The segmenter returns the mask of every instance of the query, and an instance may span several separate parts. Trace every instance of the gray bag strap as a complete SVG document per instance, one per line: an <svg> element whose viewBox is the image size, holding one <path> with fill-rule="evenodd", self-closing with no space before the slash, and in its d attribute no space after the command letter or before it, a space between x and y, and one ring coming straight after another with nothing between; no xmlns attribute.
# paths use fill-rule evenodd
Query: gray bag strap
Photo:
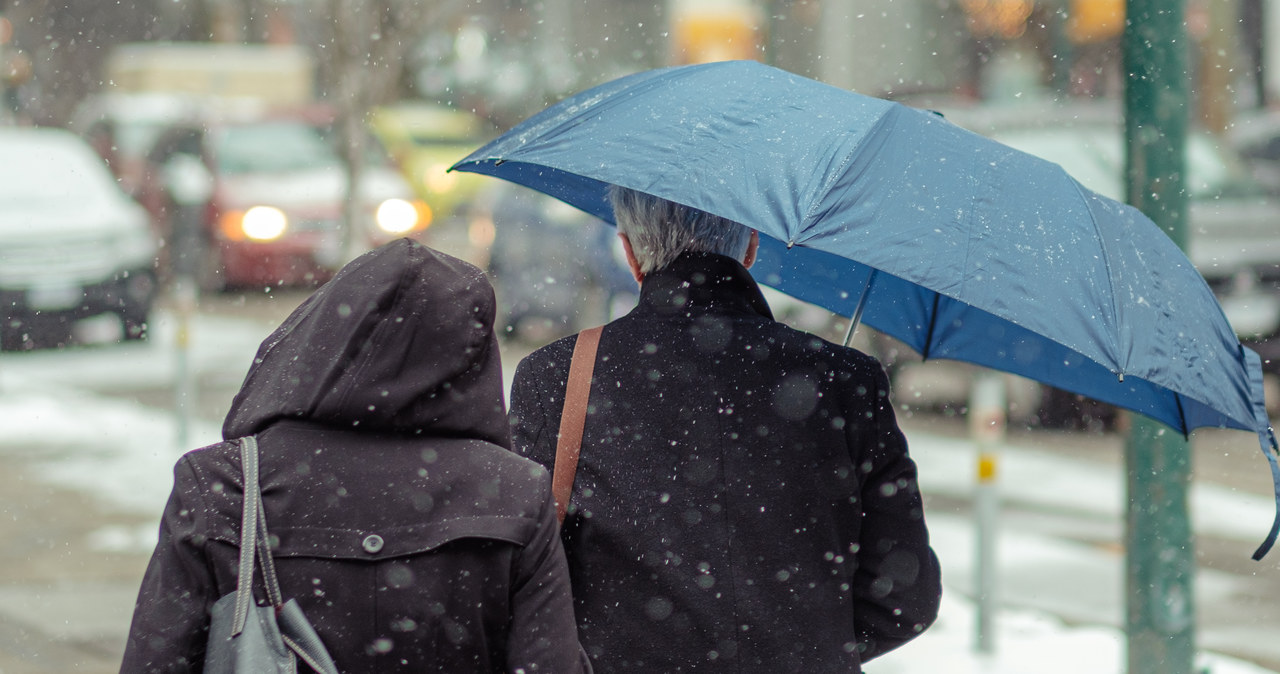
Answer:
<svg viewBox="0 0 1280 674"><path fill-rule="evenodd" d="M337 674L337 668L322 642L294 600L283 601L270 548L259 478L259 452L255 435L240 438L240 444L244 487L240 536L239 570L232 637L237 636L243 631L250 609L253 605L252 588L256 553L260 561L268 600L275 609L285 645L300 659L317 672L324 674Z"/></svg>
<svg viewBox="0 0 1280 674"><path fill-rule="evenodd" d="M261 494L257 468L258 462L258 453L256 437L250 436L243 439L243 443L251 443L255 466L253 490L254 498L257 502L257 525L255 535L268 601L279 610L284 602L279 586L275 569L274 560L270 548L268 531L265 516L265 509L262 505Z"/></svg>
<svg viewBox="0 0 1280 674"><path fill-rule="evenodd" d="M252 601L252 581L255 564L255 550L260 561L268 600L277 610L284 602L281 594L269 545L264 509L262 505L259 477L259 453L255 435L240 438L244 490L240 539L239 572L237 582L236 620L232 635L238 635L242 630Z"/></svg>
<svg viewBox="0 0 1280 674"><path fill-rule="evenodd" d="M242 518L240 530L240 542L236 600L232 636L238 636L243 631L252 602L252 582L255 560L256 541L258 524L261 520L261 497L259 488L257 440L251 436L240 440L243 479Z"/></svg>

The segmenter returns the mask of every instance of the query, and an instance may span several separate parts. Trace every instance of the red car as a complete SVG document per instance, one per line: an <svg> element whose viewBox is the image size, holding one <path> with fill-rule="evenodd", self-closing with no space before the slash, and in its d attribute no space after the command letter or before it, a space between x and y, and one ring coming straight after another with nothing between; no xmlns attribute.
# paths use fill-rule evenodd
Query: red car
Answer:
<svg viewBox="0 0 1280 674"><path fill-rule="evenodd" d="M191 270L205 290L252 286L311 285L325 281L351 257L394 238L419 235L430 223L430 214L398 173L371 169L362 172L355 221L348 223L344 214L347 191L347 173L335 149L312 122L300 116L271 117L258 114L186 121L171 125L150 149L140 199L150 212L159 235L167 244L167 271L173 273L178 259L192 259ZM186 223L196 224L194 237L182 237ZM193 180L200 186L193 191L178 187Z"/></svg>

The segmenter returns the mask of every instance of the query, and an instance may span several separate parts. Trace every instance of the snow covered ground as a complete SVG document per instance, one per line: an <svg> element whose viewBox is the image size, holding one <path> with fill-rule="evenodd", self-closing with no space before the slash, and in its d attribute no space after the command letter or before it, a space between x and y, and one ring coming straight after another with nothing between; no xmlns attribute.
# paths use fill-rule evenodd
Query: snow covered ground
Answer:
<svg viewBox="0 0 1280 674"><path fill-rule="evenodd" d="M1120 631L1123 561L1120 553L1054 536L1053 527L1002 529L999 539L1001 596L1023 607L998 612L995 655L983 656L974 653L974 607L966 597L970 588L973 526L967 517L949 512L928 512L933 541L944 568L945 597L939 622L921 638L867 666L873 674L931 672L999 674L1117 673L1124 671L1124 637ZM135 380L139 387L172 374L171 349L161 329L152 343L64 353L0 354L0 453L27 457L45 481L95 494L106 506L158 517L171 484L173 464L180 455L172 413L90 391L98 379ZM1123 481L1117 470L1028 447L1007 447L1002 453L1002 498L1095 518L1105 526L1117 526L1122 515ZM1269 499L1199 484L1193 495L1194 527L1211 527L1217 535L1257 542L1270 525L1273 505ZM962 440L917 432L910 435L912 451L921 468L922 488L928 493L966 498L973 486L973 447ZM242 374L264 332L259 326L207 318L191 356L195 367ZM149 549L155 542L155 524L135 528L98 530L93 542L100 550ZM1202 653L1199 662L1211 674L1257 674L1268 671L1215 653ZM218 424L203 422L190 428L190 447L219 440ZM1197 578L1197 591L1227 591L1232 580L1224 574L1203 574Z"/></svg>

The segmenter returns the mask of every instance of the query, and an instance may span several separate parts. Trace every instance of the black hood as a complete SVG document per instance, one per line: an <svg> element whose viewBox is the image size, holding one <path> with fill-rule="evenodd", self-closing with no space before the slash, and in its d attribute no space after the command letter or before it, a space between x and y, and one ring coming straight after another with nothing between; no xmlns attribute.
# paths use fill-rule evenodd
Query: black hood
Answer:
<svg viewBox="0 0 1280 674"><path fill-rule="evenodd" d="M510 448L510 438L504 407L500 356L493 326L495 311L494 291L480 269L404 238L365 254L345 266L335 277L309 297L263 342L223 425L223 437L231 439L259 432L278 419L303 419L323 425L379 433L404 433L480 439Z"/></svg>

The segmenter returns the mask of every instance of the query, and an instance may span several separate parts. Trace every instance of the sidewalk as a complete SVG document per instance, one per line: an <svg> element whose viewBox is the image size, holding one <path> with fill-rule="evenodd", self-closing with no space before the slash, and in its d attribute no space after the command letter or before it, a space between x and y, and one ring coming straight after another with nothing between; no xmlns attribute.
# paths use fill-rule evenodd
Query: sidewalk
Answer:
<svg viewBox="0 0 1280 674"><path fill-rule="evenodd" d="M148 556L139 545L119 546L118 532L155 527L153 518L123 511L80 491L51 485L33 469L29 459L12 457L13 448L0 446L0 542L0 655L0 674L35 674L77 672L92 674L118 672L131 610ZM82 448L66 447L64 451L76 451Z"/></svg>
<svg viewBox="0 0 1280 674"><path fill-rule="evenodd" d="M966 501L976 481L976 454L960 422L906 419L904 424L920 473L933 545L943 562L944 604L938 623L915 642L866 667L872 674L904 674L934 671L965 674L1055 674L1059 672L1122 673L1126 656L1123 630L1124 572L1124 436L1014 431L999 453L1000 516L997 533L998 558L995 654L982 656L974 651L974 526ZM1280 664L1280 651L1273 637L1276 617L1270 606L1280 588L1274 561L1254 562L1248 557L1269 529L1274 509L1269 471L1250 433L1203 432L1192 439L1197 465L1193 478L1191 509L1198 563L1196 583L1198 667L1209 674L1259 674L1272 671L1239 658Z"/></svg>

